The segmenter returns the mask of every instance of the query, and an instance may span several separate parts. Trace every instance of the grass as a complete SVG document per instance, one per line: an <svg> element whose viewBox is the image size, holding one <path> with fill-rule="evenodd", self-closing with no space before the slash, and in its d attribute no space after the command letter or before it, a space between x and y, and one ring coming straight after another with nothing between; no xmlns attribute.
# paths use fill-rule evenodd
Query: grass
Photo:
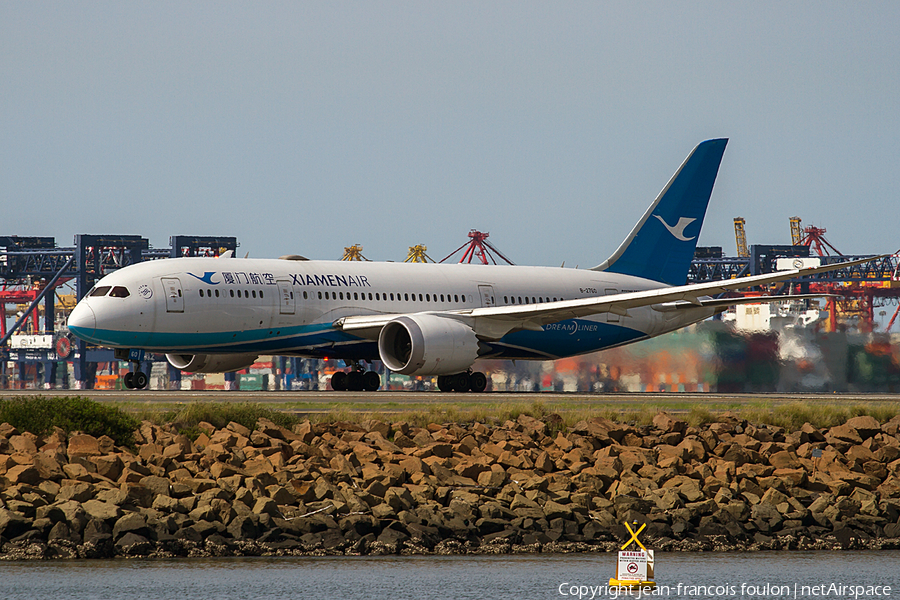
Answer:
<svg viewBox="0 0 900 600"><path fill-rule="evenodd" d="M0 400L0 423L9 423L21 432L27 431L36 435L49 434L56 426L69 433L77 431L97 437L104 435L111 437L117 445L130 446L134 444L133 434L140 424L138 420L118 407L103 404L81 397L63 397L24 396Z"/></svg>
<svg viewBox="0 0 900 600"><path fill-rule="evenodd" d="M391 422L405 421L414 426L423 427L431 423L464 425L478 422L490 426L501 425L524 414L546 422L550 436L566 430L581 420L598 417L637 426L649 425L659 411L664 410L696 427L713 422L724 412L758 425L768 424L796 432L806 421L818 428L832 427L860 415L870 415L880 422L885 422L900 413L900 401L847 402L839 400L781 401L766 398L707 402L667 397L651 401L632 401L627 398L562 399L510 402L486 402L483 398L457 402L379 402L373 399L340 403L268 402L197 402L160 405L149 403L140 405L100 403L81 398L46 398L39 396L0 400L0 422L9 422L19 429L42 435L57 426L69 431L79 430L96 436L108 434L119 444L130 443L132 433L143 419L159 425L170 425L177 431L195 439L200 433L199 423L206 421L219 429L234 421L252 430L260 418L265 418L289 429L307 418L314 422L331 423L340 421L358 423L368 420Z"/></svg>

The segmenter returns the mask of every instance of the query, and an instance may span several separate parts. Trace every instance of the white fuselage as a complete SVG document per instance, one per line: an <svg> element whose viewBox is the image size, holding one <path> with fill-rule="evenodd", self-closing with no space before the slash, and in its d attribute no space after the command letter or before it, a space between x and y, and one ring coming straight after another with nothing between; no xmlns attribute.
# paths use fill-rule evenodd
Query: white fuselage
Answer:
<svg viewBox="0 0 900 600"><path fill-rule="evenodd" d="M69 322L71 331L87 341L111 347L138 348L159 353L267 354L371 360L379 358L376 342L341 330L333 325L341 317L463 312L479 308L537 304L664 288L660 282L600 271L542 267L331 261L299 261L275 259L181 258L138 263L104 277L73 311ZM715 311L705 308L665 312L642 306L623 315L606 313L543 324L543 328L514 331L485 343L482 358L551 359L586 353L668 332L711 316Z"/></svg>

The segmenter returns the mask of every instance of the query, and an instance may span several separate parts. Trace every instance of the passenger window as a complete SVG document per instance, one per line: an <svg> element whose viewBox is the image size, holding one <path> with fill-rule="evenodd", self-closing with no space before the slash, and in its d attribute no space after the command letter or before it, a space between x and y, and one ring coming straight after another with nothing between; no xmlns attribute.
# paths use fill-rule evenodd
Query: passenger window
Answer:
<svg viewBox="0 0 900 600"><path fill-rule="evenodd" d="M308 299L308 292L304 290L303 295L304 300ZM292 292L292 296L293 298L293 294Z"/></svg>
<svg viewBox="0 0 900 600"><path fill-rule="evenodd" d="M443 302L444 302L444 296L442 293L440 296L440 301Z"/></svg>
<svg viewBox="0 0 900 600"><path fill-rule="evenodd" d="M340 292L339 295L339 299L342 300L344 299L344 295L343 292ZM349 295L348 293L348 297L349 299Z"/></svg>
<svg viewBox="0 0 900 600"><path fill-rule="evenodd" d="M217 298L220 297L220 293L218 289L215 290L215 295Z"/></svg>
<svg viewBox="0 0 900 600"><path fill-rule="evenodd" d="M318 299L322 300L322 293L320 290L318 293Z"/></svg>
<svg viewBox="0 0 900 600"><path fill-rule="evenodd" d="M359 299L358 297L358 293L354 292L353 296L355 301ZM349 296L349 293L348 294Z"/></svg>
<svg viewBox="0 0 900 600"><path fill-rule="evenodd" d="M204 295L204 290L202 289L200 289L199 292L200 297L203 297Z"/></svg>
<svg viewBox="0 0 900 600"><path fill-rule="evenodd" d="M110 293L110 296L120 298L124 298L129 296L130 294L127 288L120 286L115 286Z"/></svg>
<svg viewBox="0 0 900 600"><path fill-rule="evenodd" d="M458 295L454 295L454 301L458 303L459 302L459 298Z"/></svg>
<svg viewBox="0 0 900 600"><path fill-rule="evenodd" d="M404 294L405 301L409 301L409 296L407 292L406 294Z"/></svg>
<svg viewBox="0 0 900 600"><path fill-rule="evenodd" d="M256 298L256 291L254 291L256 290L252 291L252 297L255 298Z"/></svg>
<svg viewBox="0 0 900 600"><path fill-rule="evenodd" d="M89 296L96 297L105 296L110 290L112 286L101 286L96 288L89 293Z"/></svg>
<svg viewBox="0 0 900 600"><path fill-rule="evenodd" d="M426 301L429 301L430 303L430 294L426 294Z"/></svg>
<svg viewBox="0 0 900 600"><path fill-rule="evenodd" d="M233 298L235 295L233 288L231 291L230 289L230 296Z"/></svg>
<svg viewBox="0 0 900 600"><path fill-rule="evenodd" d="M264 297L264 294L262 290L259 293L259 297L262 298Z"/></svg>

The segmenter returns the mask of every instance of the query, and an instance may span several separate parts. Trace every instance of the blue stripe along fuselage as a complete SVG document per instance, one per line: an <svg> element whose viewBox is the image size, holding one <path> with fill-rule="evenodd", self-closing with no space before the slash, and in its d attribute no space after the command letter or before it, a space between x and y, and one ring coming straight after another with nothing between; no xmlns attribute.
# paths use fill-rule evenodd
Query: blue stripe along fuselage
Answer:
<svg viewBox="0 0 900 600"><path fill-rule="evenodd" d="M143 340L140 346L148 351L222 353L266 353L305 356L375 360L379 359L377 342L342 332L329 324L312 324L302 326L202 333L166 332L139 333ZM546 359L588 353L646 337L646 333L623 326L582 319L571 319L543 327L545 331L520 331L506 335L500 341L487 343L492 358L522 359L531 358ZM72 328L74 333L87 340L124 347L134 344L136 332L98 329L92 334Z"/></svg>

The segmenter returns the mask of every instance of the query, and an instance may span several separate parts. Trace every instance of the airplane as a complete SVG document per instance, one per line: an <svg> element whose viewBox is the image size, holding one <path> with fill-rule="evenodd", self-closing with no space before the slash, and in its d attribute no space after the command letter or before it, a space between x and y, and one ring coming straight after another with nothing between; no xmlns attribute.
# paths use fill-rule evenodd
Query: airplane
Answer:
<svg viewBox="0 0 900 600"><path fill-rule="evenodd" d="M343 360L350 370L336 372L331 380L333 390L376 391L381 385L379 374L362 366L378 359L392 372L413 376L437 376L440 391L485 391L488 378L472 367L481 359L547 360L585 354L654 337L706 319L737 303L775 301L785 297L715 298L722 293L796 278L865 262L859 261L690 285L684 285L728 139L710 139L695 147L615 252L607 260L590 269L459 264L321 261L290 255L279 259L239 259L228 252L217 258L176 258L135 263L103 277L78 303L68 319L69 332L88 342L116 349L116 356L135 365L123 382L130 388L145 388L149 377L139 369L144 352L164 353L172 366L193 373L229 372L247 368L262 354Z"/></svg>

